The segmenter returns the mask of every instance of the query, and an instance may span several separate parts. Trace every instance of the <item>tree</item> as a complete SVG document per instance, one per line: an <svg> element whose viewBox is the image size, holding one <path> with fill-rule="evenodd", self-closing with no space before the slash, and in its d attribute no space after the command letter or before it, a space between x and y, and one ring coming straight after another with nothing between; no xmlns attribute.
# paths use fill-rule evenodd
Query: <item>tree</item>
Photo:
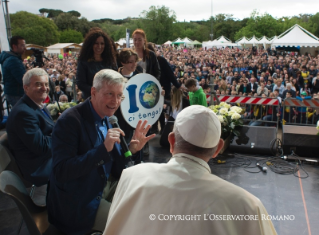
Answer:
<svg viewBox="0 0 319 235"><path fill-rule="evenodd" d="M50 10L46 8L43 8L39 9L39 12L43 14L44 13L49 13Z"/></svg>
<svg viewBox="0 0 319 235"><path fill-rule="evenodd" d="M98 24L91 22L90 22L85 18L79 18L75 16L70 13L65 13L61 14L54 19L54 22L57 26L60 31L65 31L63 30L72 29L81 32L83 36L85 36L89 30L90 28L99 26L98 25Z"/></svg>
<svg viewBox="0 0 319 235"><path fill-rule="evenodd" d="M140 16L143 20L144 28L146 32L148 40L149 41L156 43L164 43L167 39L171 37L173 30L173 23L176 22L176 17L175 12L164 6L161 7L157 6L151 6L148 11L144 10L141 14Z"/></svg>
<svg viewBox="0 0 319 235"><path fill-rule="evenodd" d="M48 17L49 18L54 18L61 14L62 13L64 12L62 10L50 9L49 8Z"/></svg>
<svg viewBox="0 0 319 235"><path fill-rule="evenodd" d="M83 42L83 37L81 33L82 32L75 31L77 30L67 29L69 30L65 30L60 33L60 38L59 42L62 43L79 43Z"/></svg>
<svg viewBox="0 0 319 235"><path fill-rule="evenodd" d="M73 10L66 12L76 17L81 17L81 15L78 11Z"/></svg>
<svg viewBox="0 0 319 235"><path fill-rule="evenodd" d="M24 37L27 43L31 43L46 46L57 43L59 39L59 33L57 27L52 20L35 15L24 11L21 11L14 14L10 14L11 23L12 27L12 35L18 35Z"/></svg>
<svg viewBox="0 0 319 235"><path fill-rule="evenodd" d="M248 38L253 36L260 37L265 36L270 37L281 34L282 32L282 26L280 22L267 13L261 15L255 10L254 10L251 15L251 16L248 20L246 26L242 28L236 33L235 38L236 39L238 39L244 36L248 37Z"/></svg>

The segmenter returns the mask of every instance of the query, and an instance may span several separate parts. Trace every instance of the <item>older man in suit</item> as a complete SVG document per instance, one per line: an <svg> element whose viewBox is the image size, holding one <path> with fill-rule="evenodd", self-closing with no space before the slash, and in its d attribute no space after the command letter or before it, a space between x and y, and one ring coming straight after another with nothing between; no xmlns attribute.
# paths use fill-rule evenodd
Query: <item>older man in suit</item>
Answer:
<svg viewBox="0 0 319 235"><path fill-rule="evenodd" d="M253 76L250 80L250 83L248 83L247 88L247 93L248 93L252 92L253 94L257 92L258 86L257 82L256 84L256 80Z"/></svg>
<svg viewBox="0 0 319 235"><path fill-rule="evenodd" d="M109 69L105 69L97 73L94 78L91 90L91 98L63 113L58 120L54 129L52 138L53 168L48 188L48 194L47 201L49 220L55 226L66 234L77 235L85 234L93 230L103 231L105 227L108 212L117 183L126 164L125 157L121 154L120 141L120 135L124 135L123 131L118 128L112 128L108 120L109 117L113 115L120 105L123 95L124 83L126 79L119 73ZM156 135L145 136L151 125L146 126L146 121L140 121L137 126L130 143L129 148L133 155L138 153L143 147L147 141Z"/></svg>
<svg viewBox="0 0 319 235"><path fill-rule="evenodd" d="M52 167L51 141L52 137L51 136L54 123L48 111L43 104L43 101L47 98L49 91L49 85L48 74L42 68L35 68L28 71L23 77L23 86L25 94L16 104L13 108L8 118L6 129L8 137L8 142L11 149L24 178L31 183L37 186L43 185L47 183Z"/></svg>
<svg viewBox="0 0 319 235"><path fill-rule="evenodd" d="M115 193L104 235L124 235L128 234L132 235L149 234L156 235L169 234L180 235L195 234L209 234L228 235L232 234L259 235L272 235L276 233L271 221L265 219L268 215L260 200L245 190L221 179L211 173L211 169L207 163L212 157L216 157L223 146L223 141L220 137L221 133L221 124L216 114L209 109L202 106L194 105L181 110L175 121L173 132L169 134L170 150L173 155L169 162L165 164L150 163L138 165L124 170Z"/></svg>

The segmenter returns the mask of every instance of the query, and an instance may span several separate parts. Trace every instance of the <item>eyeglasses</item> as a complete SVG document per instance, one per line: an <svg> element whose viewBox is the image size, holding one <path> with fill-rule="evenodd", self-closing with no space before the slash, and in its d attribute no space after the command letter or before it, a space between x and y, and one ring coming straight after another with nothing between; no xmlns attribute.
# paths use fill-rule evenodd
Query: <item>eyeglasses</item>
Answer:
<svg viewBox="0 0 319 235"><path fill-rule="evenodd" d="M123 101L125 98L126 97L122 94L115 95L115 94L111 92L106 92L108 93L105 93L106 98L108 99L112 99L112 98L116 97L117 100L119 100Z"/></svg>

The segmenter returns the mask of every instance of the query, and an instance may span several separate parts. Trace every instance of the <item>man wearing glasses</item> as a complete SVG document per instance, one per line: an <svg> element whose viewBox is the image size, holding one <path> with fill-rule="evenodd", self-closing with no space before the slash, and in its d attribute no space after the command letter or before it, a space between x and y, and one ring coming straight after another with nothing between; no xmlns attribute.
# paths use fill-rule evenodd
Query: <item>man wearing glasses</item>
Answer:
<svg viewBox="0 0 319 235"><path fill-rule="evenodd" d="M120 137L125 135L121 129L111 127L108 118L113 115L120 105L123 95L123 90L126 79L119 73L109 69L105 69L97 73L94 78L91 90L91 97L80 104L64 112L60 117L52 134L52 145L53 167L48 188L47 202L49 222L66 234L85 234L93 230L103 231L105 226L108 213L115 190L123 169L125 169L126 161L125 157L121 154ZM156 135L146 137L146 133L150 129L150 125L146 125L146 121L139 121L129 146L129 149L133 155L138 153L149 139Z"/></svg>

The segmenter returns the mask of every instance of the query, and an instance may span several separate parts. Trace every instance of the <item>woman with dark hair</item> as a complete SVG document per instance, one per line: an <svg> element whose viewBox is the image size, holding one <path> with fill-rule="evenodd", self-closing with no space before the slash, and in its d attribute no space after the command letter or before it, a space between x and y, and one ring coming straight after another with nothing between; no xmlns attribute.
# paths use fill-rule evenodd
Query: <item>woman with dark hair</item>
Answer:
<svg viewBox="0 0 319 235"><path fill-rule="evenodd" d="M191 105L190 104L190 103L186 96L183 93L183 91L175 87L173 87L171 91L171 98L170 102L167 103L167 109L166 118L168 122L166 124L160 139L160 145L164 147L168 147L169 146L168 137L169 133L173 131L174 122L178 114L181 111L185 108Z"/></svg>
<svg viewBox="0 0 319 235"><path fill-rule="evenodd" d="M135 49L140 59L138 63L138 65L142 68L144 73L146 73L150 74L159 80L160 80L160 75L161 73L158 61L154 52L149 50L147 46L148 42L147 41L145 32L141 29L137 29L133 32L132 36Z"/></svg>
<svg viewBox="0 0 319 235"><path fill-rule="evenodd" d="M109 36L99 28L95 27L90 30L85 39L79 56L77 69L76 80L78 86L82 93L84 99L88 98L91 94L91 89L94 77L96 73L103 69L112 69L117 70L116 55L116 51L114 48L113 43Z"/></svg>

